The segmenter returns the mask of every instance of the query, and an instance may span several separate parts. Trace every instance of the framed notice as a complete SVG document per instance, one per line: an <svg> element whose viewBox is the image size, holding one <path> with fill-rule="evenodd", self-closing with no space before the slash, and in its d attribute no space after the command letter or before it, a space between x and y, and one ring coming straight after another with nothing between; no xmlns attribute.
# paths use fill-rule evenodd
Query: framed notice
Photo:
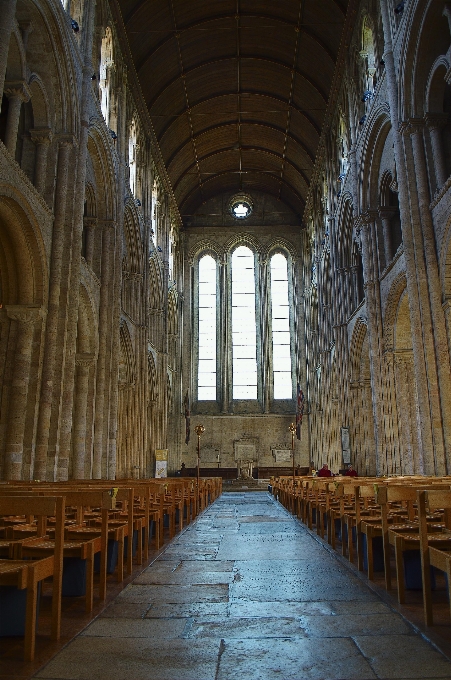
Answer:
<svg viewBox="0 0 451 680"><path fill-rule="evenodd" d="M256 448L255 443L242 443L238 441L234 443L235 453L235 461L256 461Z"/></svg>
<svg viewBox="0 0 451 680"><path fill-rule="evenodd" d="M342 452L343 464L350 464L350 444L349 427L341 427L341 438Z"/></svg>
<svg viewBox="0 0 451 680"><path fill-rule="evenodd" d="M291 461L292 459L292 454L290 449L273 449L273 455L276 463L286 463Z"/></svg>
<svg viewBox="0 0 451 680"><path fill-rule="evenodd" d="M166 478L167 474L168 450L166 449L157 449L155 452L156 463L155 464L155 478Z"/></svg>

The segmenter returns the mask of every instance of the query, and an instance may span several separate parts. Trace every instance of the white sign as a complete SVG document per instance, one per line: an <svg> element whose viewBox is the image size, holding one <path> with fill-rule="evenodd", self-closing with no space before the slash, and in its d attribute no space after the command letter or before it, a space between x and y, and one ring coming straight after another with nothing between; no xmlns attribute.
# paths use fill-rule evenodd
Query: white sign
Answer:
<svg viewBox="0 0 451 680"><path fill-rule="evenodd" d="M155 478L167 478L167 469L168 449L156 449L155 454L156 459Z"/></svg>
<svg viewBox="0 0 451 680"><path fill-rule="evenodd" d="M156 463L155 474L155 478L166 478L167 476L167 461L161 461L157 460Z"/></svg>
<svg viewBox="0 0 451 680"><path fill-rule="evenodd" d="M275 460L275 462L280 463L291 462L292 459L291 450L287 449L273 449L273 453Z"/></svg>

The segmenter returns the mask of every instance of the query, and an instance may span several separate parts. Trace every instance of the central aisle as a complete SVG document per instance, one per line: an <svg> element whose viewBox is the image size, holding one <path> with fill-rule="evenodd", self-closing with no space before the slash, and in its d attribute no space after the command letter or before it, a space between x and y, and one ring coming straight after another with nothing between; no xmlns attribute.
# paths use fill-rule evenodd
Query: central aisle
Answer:
<svg viewBox="0 0 451 680"><path fill-rule="evenodd" d="M419 636L369 589L345 568L268 494L258 493L225 493L168 546L166 550L81 634L64 649L35 677L64 680L238 680L371 679L451 678L451 664Z"/></svg>

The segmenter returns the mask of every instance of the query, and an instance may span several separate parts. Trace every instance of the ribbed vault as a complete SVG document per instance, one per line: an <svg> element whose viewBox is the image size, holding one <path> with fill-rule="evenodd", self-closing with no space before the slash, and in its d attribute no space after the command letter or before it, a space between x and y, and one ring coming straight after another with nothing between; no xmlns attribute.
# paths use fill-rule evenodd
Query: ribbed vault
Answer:
<svg viewBox="0 0 451 680"><path fill-rule="evenodd" d="M260 191L274 195L299 215L303 213L336 62L348 0L208 0L119 0L130 47L142 89L182 216L186 219L210 198L226 191Z"/></svg>

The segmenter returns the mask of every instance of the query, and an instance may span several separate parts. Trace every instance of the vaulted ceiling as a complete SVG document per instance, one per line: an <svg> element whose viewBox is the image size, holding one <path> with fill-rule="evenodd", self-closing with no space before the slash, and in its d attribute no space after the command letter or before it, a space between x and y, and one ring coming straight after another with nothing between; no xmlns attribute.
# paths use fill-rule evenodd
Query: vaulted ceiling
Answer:
<svg viewBox="0 0 451 680"><path fill-rule="evenodd" d="M251 194L253 190L269 193L302 216L313 169L343 29L348 0L119 0L126 32L137 73L182 217L186 219L210 198L224 192L243 191Z"/></svg>

